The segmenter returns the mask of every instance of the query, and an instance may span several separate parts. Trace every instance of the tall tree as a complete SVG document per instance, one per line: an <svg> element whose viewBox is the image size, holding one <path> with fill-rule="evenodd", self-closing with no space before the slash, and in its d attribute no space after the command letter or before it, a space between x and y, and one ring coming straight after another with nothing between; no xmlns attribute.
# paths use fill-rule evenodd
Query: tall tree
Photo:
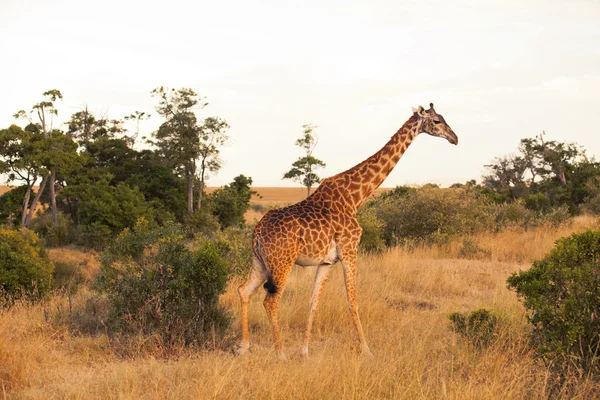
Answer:
<svg viewBox="0 0 600 400"><path fill-rule="evenodd" d="M313 133L316 126L311 124L306 124L301 127L303 127L303 134L300 138L296 140L296 145L304 150L305 154L304 156L300 157L292 164L292 168L284 174L283 179L292 179L302 184L307 190L307 197L310 196L311 188L316 184L320 183L321 179L314 171L318 168L327 166L324 162L316 158L312 155L318 141Z"/></svg>
<svg viewBox="0 0 600 400"><path fill-rule="evenodd" d="M124 117L125 121L134 121L136 124L136 129L132 137L131 138L131 146L134 147L139 135L140 129L140 122L146 120L148 120L151 116L151 115L145 112L135 111L134 113Z"/></svg>
<svg viewBox="0 0 600 400"><path fill-rule="evenodd" d="M16 125L11 125L9 128L0 130L0 173L6 173L8 183L15 181L22 181L26 187L22 201L21 225L27 226L28 216L33 214L34 207L31 202L31 195L35 184L40 176L47 176L47 171L42 162L42 157L45 145L43 136L35 126L30 124L24 129ZM44 187L40 187L34 197L39 199L38 195Z"/></svg>
<svg viewBox="0 0 600 400"><path fill-rule="evenodd" d="M213 206L213 213L218 219L220 225L222 229L232 226L239 226L245 223L244 215L249 208L252 195L258 194L251 189L252 179L243 175L239 175L228 185L211 193L208 197Z"/></svg>
<svg viewBox="0 0 600 400"><path fill-rule="evenodd" d="M198 173L199 185L199 191L198 209L201 205L202 193L208 172L216 172L220 167L219 148L228 138L225 133L229 127L225 121L217 117L208 118L200 122L195 114L196 110L203 109L208 103L190 88L173 89L160 86L151 92L153 96L158 98L157 112L166 120L153 135L158 139L154 143L162 153L165 159L170 160L173 165L186 180L187 202L187 209L189 216L194 213L193 197L194 193L194 183Z"/></svg>
<svg viewBox="0 0 600 400"><path fill-rule="evenodd" d="M198 175L199 181L197 209L201 209L203 194L207 177L207 173L215 173L222 167L222 161L219 156L220 154L220 147L229 139L225 132L229 129L229 125L223 120L218 117L210 117L205 119L200 129L200 133L198 147Z"/></svg>
<svg viewBox="0 0 600 400"><path fill-rule="evenodd" d="M53 130L53 124L54 116L59 115L55 105L55 101L64 99L61 93L58 89L53 89L43 93L44 100L34 105L29 113L23 110L18 111L14 116L17 118L24 118L29 120L30 124L36 125L40 130L44 138L48 140ZM33 216L34 211L47 183L49 183L50 196L53 219L53 223L57 224L57 216L56 193L55 188L56 172L57 164L49 165L49 174L43 176L39 189L35 196L29 213L26 218L25 225L28 226Z"/></svg>
<svg viewBox="0 0 600 400"><path fill-rule="evenodd" d="M199 128L195 110L204 108L208 103L191 89L183 88L177 90L161 86L151 92L152 96L158 98L159 103L155 110L166 120L154 134L157 140L154 144L160 149L166 159L170 160L173 165L186 180L187 200L187 214L192 215L194 210L193 203L194 181L196 169L196 159L198 155L198 146Z"/></svg>

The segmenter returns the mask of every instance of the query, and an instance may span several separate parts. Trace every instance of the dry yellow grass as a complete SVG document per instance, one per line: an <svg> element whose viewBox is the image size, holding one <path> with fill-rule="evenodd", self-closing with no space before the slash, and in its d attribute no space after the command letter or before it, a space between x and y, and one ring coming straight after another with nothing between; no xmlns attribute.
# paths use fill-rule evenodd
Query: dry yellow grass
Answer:
<svg viewBox="0 0 600 400"><path fill-rule="evenodd" d="M455 258L462 240L441 248L410 250L398 248L377 256L361 256L359 262L359 300L363 323L375 360L365 359L357 353L356 336L347 308L341 271L337 266L325 290L315 323L309 361L301 359L299 353L315 268L295 268L282 299L280 316L283 338L290 361L276 362L266 315L262 307L263 290L258 290L251 303L250 315L252 347L248 356L236 359L228 351L238 335L238 322L234 323L230 332L211 353L185 349L177 356L156 359L150 351L140 350L139 355L126 358L120 356L109 339L104 335L93 337L71 331L62 325L48 323L45 316L65 309L65 299L56 296L44 305L22 305L0 312L0 398L44 399L49 398L97 399L114 398L129 399L282 398L313 399L347 398L376 399L388 398L495 399L546 398L549 394L549 376L547 370L534 362L533 355L527 345L525 312L515 295L506 288L506 279L511 273L528 267L531 260L547 253L557 238L598 224L592 218L580 217L568 228L481 235L470 239L491 251L477 261ZM504 317L500 338L489 349L477 350L451 332L447 316L450 312L472 310L481 307L490 308ZM564 397L599 398L600 387L591 381L584 381ZM239 306L234 280L220 300L236 316ZM92 294L84 289L72 301L84 306ZM52 257L72 257L67 251Z"/></svg>
<svg viewBox="0 0 600 400"><path fill-rule="evenodd" d="M11 186L1 186L0 184L0 195L1 195L13 189L13 187Z"/></svg>

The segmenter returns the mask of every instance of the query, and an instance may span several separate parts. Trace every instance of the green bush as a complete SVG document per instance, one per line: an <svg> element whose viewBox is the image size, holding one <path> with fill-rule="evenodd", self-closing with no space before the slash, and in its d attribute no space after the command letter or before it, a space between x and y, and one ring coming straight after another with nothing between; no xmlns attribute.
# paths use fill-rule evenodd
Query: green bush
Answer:
<svg viewBox="0 0 600 400"><path fill-rule="evenodd" d="M230 227L223 230L214 232L211 240L216 241L226 254L227 265L229 274L246 277L252 265L252 238L253 226L245 226L243 227ZM200 238L199 245L207 239Z"/></svg>
<svg viewBox="0 0 600 400"><path fill-rule="evenodd" d="M214 215L206 205L206 200L202 209L197 211L191 215L186 215L184 218L184 224L191 232L198 233L202 235L210 236L221 228L218 218Z"/></svg>
<svg viewBox="0 0 600 400"><path fill-rule="evenodd" d="M496 316L485 309L480 309L467 313L452 313L449 317L451 324L452 330L466 339L472 344L477 347L485 347L491 344L492 340L497 336L497 331L499 320Z"/></svg>
<svg viewBox="0 0 600 400"><path fill-rule="evenodd" d="M521 200L508 203L498 204L495 207L495 230L498 231L511 227L518 227L526 229L533 225L534 225L535 216L535 212L526 207Z"/></svg>
<svg viewBox="0 0 600 400"><path fill-rule="evenodd" d="M357 217L362 229L362 234L359 247L361 251L369 253L376 253L381 251L385 248L385 244L383 237L384 222L377 217L375 209L372 207L365 207L358 211Z"/></svg>
<svg viewBox="0 0 600 400"><path fill-rule="evenodd" d="M52 263L48 261L44 251L40 248L37 236L31 231L24 229L20 231L5 229L0 229L0 291L14 299L23 296L34 298L38 298L47 292L52 287L52 275L54 267Z"/></svg>
<svg viewBox="0 0 600 400"><path fill-rule="evenodd" d="M461 246L459 250L459 258L474 259L481 258L490 257L491 253L489 249L482 248L477 242L468 238L462 240Z"/></svg>
<svg viewBox="0 0 600 400"><path fill-rule="evenodd" d="M393 192L377 198L366 207L374 207L376 217L383 222L383 238L387 246L408 242L435 243L444 243L454 236L462 234L473 234L487 229L493 225L494 218L493 209L488 200L484 197L460 188L450 189L441 189L436 187L429 186L416 189L409 188L404 191L397 187Z"/></svg>
<svg viewBox="0 0 600 400"><path fill-rule="evenodd" d="M70 262L64 261L55 261L54 263L53 280L55 289L67 290L71 293L75 293L81 284L83 284L86 280L85 274L84 274L79 266Z"/></svg>
<svg viewBox="0 0 600 400"><path fill-rule="evenodd" d="M100 251L104 249L110 242L113 238L114 234L110 227L99 222L93 222L87 225L80 225L75 230L75 241L78 245Z"/></svg>
<svg viewBox="0 0 600 400"><path fill-rule="evenodd" d="M560 369L575 367L588 372L599 373L600 327L600 231L589 231L558 240L554 249L542 259L534 262L529 270L513 274L508 280L508 286L516 291L523 300L526 308L530 311L529 320L534 327L533 338L543 358Z"/></svg>
<svg viewBox="0 0 600 400"><path fill-rule="evenodd" d="M224 228L243 225L245 223L244 214L250 207L250 200L252 195L257 193L251 190L252 179L243 175L239 175L229 184L220 189L216 190L207 197L213 214L217 217L220 226Z"/></svg>
<svg viewBox="0 0 600 400"><path fill-rule="evenodd" d="M43 239L46 246L49 247L54 247L65 246L73 241L73 234L72 223L70 219L66 217L63 213L59 212L57 216L57 223L55 226L52 222L52 215L49 211L32 220L31 228L39 237Z"/></svg>
<svg viewBox="0 0 600 400"><path fill-rule="evenodd" d="M106 250L101 257L101 270L97 285L99 289L107 294L109 302L108 325L116 332L150 335L159 335L167 346L202 342L213 328L224 328L228 322L228 317L218 303L218 297L224 291L227 280L227 268L224 258L224 250L219 244L209 241L204 242L194 251L189 250L181 229L174 225L157 228L142 220L131 230L124 231Z"/></svg>
<svg viewBox="0 0 600 400"><path fill-rule="evenodd" d="M12 189L0 196L0 224L8 224L13 226L17 226L20 224L24 198L28 187L24 185L16 188ZM34 191L31 192L30 199L33 199L34 195Z"/></svg>

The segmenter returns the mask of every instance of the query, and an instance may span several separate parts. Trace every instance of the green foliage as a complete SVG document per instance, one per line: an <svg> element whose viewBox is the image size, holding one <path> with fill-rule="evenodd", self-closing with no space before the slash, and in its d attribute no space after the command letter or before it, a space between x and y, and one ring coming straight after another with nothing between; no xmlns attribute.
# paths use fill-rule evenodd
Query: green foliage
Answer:
<svg viewBox="0 0 600 400"><path fill-rule="evenodd" d="M32 220L31 228L38 236L44 240L44 244L48 247L55 247L64 246L72 242L74 234L71 220L61 213L58 213L57 223L55 225L52 221L52 214L46 211L45 213Z"/></svg>
<svg viewBox="0 0 600 400"><path fill-rule="evenodd" d="M224 228L243 225L245 223L244 214L249 209L251 196L256 193L251 189L252 179L243 175L236 176L233 182L220 189L215 190L209 197L210 204L212 213L216 216L221 227Z"/></svg>
<svg viewBox="0 0 600 400"><path fill-rule="evenodd" d="M589 179L586 185L588 189L588 195L585 199L583 206L585 211L595 215L600 215L600 175L591 179Z"/></svg>
<svg viewBox="0 0 600 400"><path fill-rule="evenodd" d="M246 277L252 265L252 237L253 227L249 226L244 226L240 227L230 227L220 231L215 232L210 240L217 242L221 248L225 253L229 274ZM207 240L206 236L199 236L196 241L197 244Z"/></svg>
<svg viewBox="0 0 600 400"><path fill-rule="evenodd" d="M398 189L394 192L380 197L368 204L366 208L373 208L377 219L383 222L383 238L387 246L391 246L409 241L424 243L444 243L453 236L460 234L473 234L488 229L493 223L494 219L493 210L488 201L484 198L462 189L443 189L432 187L424 187L419 189Z"/></svg>
<svg viewBox="0 0 600 400"><path fill-rule="evenodd" d="M524 199L527 208L536 212L546 212L553 207L567 206L571 214L580 213L580 207L591 194L591 189L585 184L594 178L600 176L600 163L588 158L582 148L576 144L556 141L544 141L543 134L538 137L522 139L519 147L520 155L496 158L492 163L486 166L489 172L484 178L484 185L492 190L497 197L506 201L518 199Z"/></svg>
<svg viewBox="0 0 600 400"><path fill-rule="evenodd" d="M600 373L600 317L600 240L600 231L588 231L558 240L554 249L542 259L534 262L529 270L515 273L507 280L509 288L514 289L523 300L525 307L530 311L529 320L534 327L533 339L544 359L561 371L572 367L596 374Z"/></svg>
<svg viewBox="0 0 600 400"><path fill-rule="evenodd" d="M194 214L186 216L184 219L184 224L191 232L203 235L210 236L217 232L221 227L219 223L218 217L214 215L211 211L208 206L201 209L202 210L197 210Z"/></svg>
<svg viewBox="0 0 600 400"><path fill-rule="evenodd" d="M459 250L459 257L469 259L476 259L482 257L489 257L491 254L491 250L482 248L477 242L468 238L462 240L461 246Z"/></svg>
<svg viewBox="0 0 600 400"><path fill-rule="evenodd" d="M82 283L85 282L86 278L79 266L70 262L64 261L56 261L54 264L54 268L53 277L54 287L60 290L68 290L70 294L74 294Z"/></svg>
<svg viewBox="0 0 600 400"><path fill-rule="evenodd" d="M0 224L8 224L14 226L20 225L24 197L27 190L27 186L23 185L9 191L0 196Z"/></svg>
<svg viewBox="0 0 600 400"><path fill-rule="evenodd" d="M375 207L365 207L360 209L357 215L358 220L362 229L362 234L359 247L361 251L369 253L376 253L382 251L385 247L385 243L383 239L384 222L377 217Z"/></svg>
<svg viewBox="0 0 600 400"><path fill-rule="evenodd" d="M499 318L486 309L480 309L467 313L460 313L456 312L451 314L449 318L451 322L451 327L453 331L466 339L470 343L476 347L480 348L489 346L498 334Z"/></svg>
<svg viewBox="0 0 600 400"><path fill-rule="evenodd" d="M153 211L145 201L143 194L136 188L132 188L122 182L115 186L110 186L108 177L96 182L80 185L75 188L65 188L65 195L70 195L77 199L78 203L77 219L80 225L80 232L88 238L81 243L88 246L92 244L97 240L104 244L108 238L101 238L105 235L111 236L128 227L132 227L139 218L143 217L149 220L153 220ZM98 244L92 247L98 248Z"/></svg>
<svg viewBox="0 0 600 400"><path fill-rule="evenodd" d="M46 293L52 286L52 275L54 267L38 244L38 239L34 233L26 229L20 231L5 229L0 229L0 290L13 298L23 295L29 297L39 297Z"/></svg>
<svg viewBox="0 0 600 400"><path fill-rule="evenodd" d="M106 250L101 257L101 271L97 284L98 288L108 295L109 303L108 324L116 332L160 336L166 345L201 343L212 328L225 328L229 319L218 303L218 296L224 291L227 280L227 267L225 262L223 246L209 241L203 242L193 251L188 249L182 231L175 224L157 228L142 219L133 229L123 232Z"/></svg>

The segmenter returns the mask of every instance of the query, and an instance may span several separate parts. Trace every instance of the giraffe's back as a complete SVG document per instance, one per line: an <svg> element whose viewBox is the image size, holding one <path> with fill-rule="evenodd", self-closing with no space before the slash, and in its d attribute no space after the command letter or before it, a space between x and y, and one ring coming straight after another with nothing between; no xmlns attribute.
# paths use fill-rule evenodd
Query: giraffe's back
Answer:
<svg viewBox="0 0 600 400"><path fill-rule="evenodd" d="M296 204L279 209L271 210L265 214L254 230L255 251L259 252L258 256L268 265L274 262L292 263L303 266L310 266L338 261L337 256L335 239L336 227L335 221L330 211L318 203L312 202L310 198Z"/></svg>

